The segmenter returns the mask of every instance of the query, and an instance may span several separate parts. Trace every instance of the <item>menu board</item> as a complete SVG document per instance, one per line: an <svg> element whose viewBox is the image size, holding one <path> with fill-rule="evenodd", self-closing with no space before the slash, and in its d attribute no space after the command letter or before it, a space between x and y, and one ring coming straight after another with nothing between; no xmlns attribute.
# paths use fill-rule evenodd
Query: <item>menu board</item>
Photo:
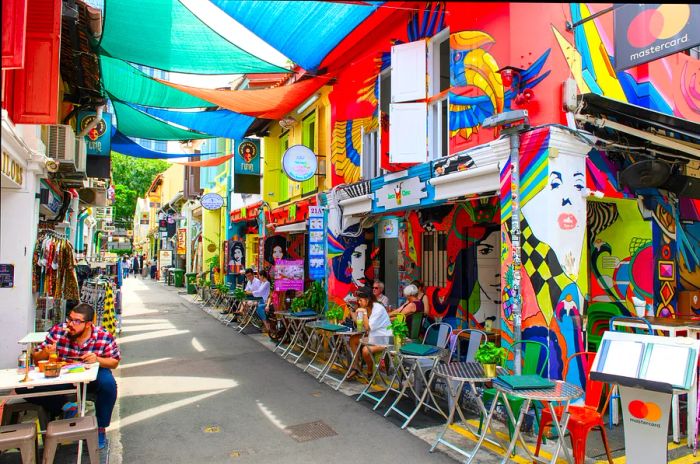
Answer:
<svg viewBox="0 0 700 464"><path fill-rule="evenodd" d="M277 260L273 270L273 274L275 291L297 290L302 292L304 289L304 260Z"/></svg>
<svg viewBox="0 0 700 464"><path fill-rule="evenodd" d="M325 246L324 219L323 208L316 206L309 206L308 228L309 234L308 246L309 272L309 278L313 280L322 280L326 278L325 261L325 254L324 250Z"/></svg>
<svg viewBox="0 0 700 464"><path fill-rule="evenodd" d="M14 265L10 264L0 264L0 288L10 288L14 287Z"/></svg>

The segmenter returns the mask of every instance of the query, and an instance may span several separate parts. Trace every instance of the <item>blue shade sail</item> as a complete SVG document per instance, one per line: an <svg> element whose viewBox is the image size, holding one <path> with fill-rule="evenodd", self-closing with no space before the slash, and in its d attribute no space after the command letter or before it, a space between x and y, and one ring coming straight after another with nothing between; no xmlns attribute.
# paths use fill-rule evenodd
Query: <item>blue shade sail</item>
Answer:
<svg viewBox="0 0 700 464"><path fill-rule="evenodd" d="M139 158L158 159L189 158L198 156L211 155L216 153L179 154L174 154L161 152L147 149L132 140L118 131L115 131L112 136L111 147L112 151L125 155Z"/></svg>
<svg viewBox="0 0 700 464"><path fill-rule="evenodd" d="M125 135L132 137L156 140L187 140L208 138L212 138L212 135L205 134L174 126L169 124L119 101L112 99L112 104L116 114L118 131Z"/></svg>
<svg viewBox="0 0 700 464"><path fill-rule="evenodd" d="M168 110L156 108L148 108L136 105L130 105L136 109L162 120L180 125L209 135L237 140L244 138L246 132L255 119L254 117L248 116L224 109L212 111L193 111L189 112Z"/></svg>
<svg viewBox="0 0 700 464"><path fill-rule="evenodd" d="M258 58L225 39L196 16L178 0L105 0L103 33L99 42L100 54L107 55L130 62L163 70L185 73L206 74L279 73L290 71Z"/></svg>
<svg viewBox="0 0 700 464"><path fill-rule="evenodd" d="M118 100L148 106L166 108L186 108L215 107L216 105L204 100L162 83L139 70L125 61L102 55L100 61L101 78L105 90Z"/></svg>
<svg viewBox="0 0 700 464"><path fill-rule="evenodd" d="M333 49L383 2L368 2L364 4L356 4L315 1L251 1L229 0L210 0L217 6L245 27L285 56L307 70L314 70Z"/></svg>

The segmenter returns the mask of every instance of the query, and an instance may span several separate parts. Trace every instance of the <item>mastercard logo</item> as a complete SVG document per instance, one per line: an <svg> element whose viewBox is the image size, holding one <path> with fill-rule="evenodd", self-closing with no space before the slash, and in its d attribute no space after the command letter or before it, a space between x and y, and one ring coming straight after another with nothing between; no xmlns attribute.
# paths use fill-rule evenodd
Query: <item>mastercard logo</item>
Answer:
<svg viewBox="0 0 700 464"><path fill-rule="evenodd" d="M651 44L657 40L664 40L672 37L679 33L686 25L690 16L690 6L686 4L662 4L658 8L645 10L636 15L630 23L627 35L628 42L634 47L643 48Z"/></svg>
<svg viewBox="0 0 700 464"><path fill-rule="evenodd" d="M661 409L656 403L650 402L645 402L638 400L632 400L628 406L628 411L634 418L641 419L651 422L657 422L661 417Z"/></svg>

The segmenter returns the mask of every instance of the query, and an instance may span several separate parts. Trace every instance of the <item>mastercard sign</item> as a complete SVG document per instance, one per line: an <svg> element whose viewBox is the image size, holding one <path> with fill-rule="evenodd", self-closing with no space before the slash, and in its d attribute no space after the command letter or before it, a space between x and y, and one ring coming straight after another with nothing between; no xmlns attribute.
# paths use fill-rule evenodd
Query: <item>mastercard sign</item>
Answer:
<svg viewBox="0 0 700 464"><path fill-rule="evenodd" d="M658 59L696 46L700 44L700 5L680 4L616 4L614 20L615 30L615 70L622 70Z"/></svg>

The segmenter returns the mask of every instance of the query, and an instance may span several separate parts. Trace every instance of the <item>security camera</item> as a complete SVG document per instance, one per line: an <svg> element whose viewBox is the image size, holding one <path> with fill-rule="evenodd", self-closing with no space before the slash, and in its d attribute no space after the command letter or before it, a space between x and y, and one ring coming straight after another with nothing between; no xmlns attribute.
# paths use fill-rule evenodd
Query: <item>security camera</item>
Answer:
<svg viewBox="0 0 700 464"><path fill-rule="evenodd" d="M482 128L493 128L503 126L508 126L517 123L522 123L526 126L529 126L528 114L527 110L515 110L513 111L503 112L486 118L482 124Z"/></svg>

